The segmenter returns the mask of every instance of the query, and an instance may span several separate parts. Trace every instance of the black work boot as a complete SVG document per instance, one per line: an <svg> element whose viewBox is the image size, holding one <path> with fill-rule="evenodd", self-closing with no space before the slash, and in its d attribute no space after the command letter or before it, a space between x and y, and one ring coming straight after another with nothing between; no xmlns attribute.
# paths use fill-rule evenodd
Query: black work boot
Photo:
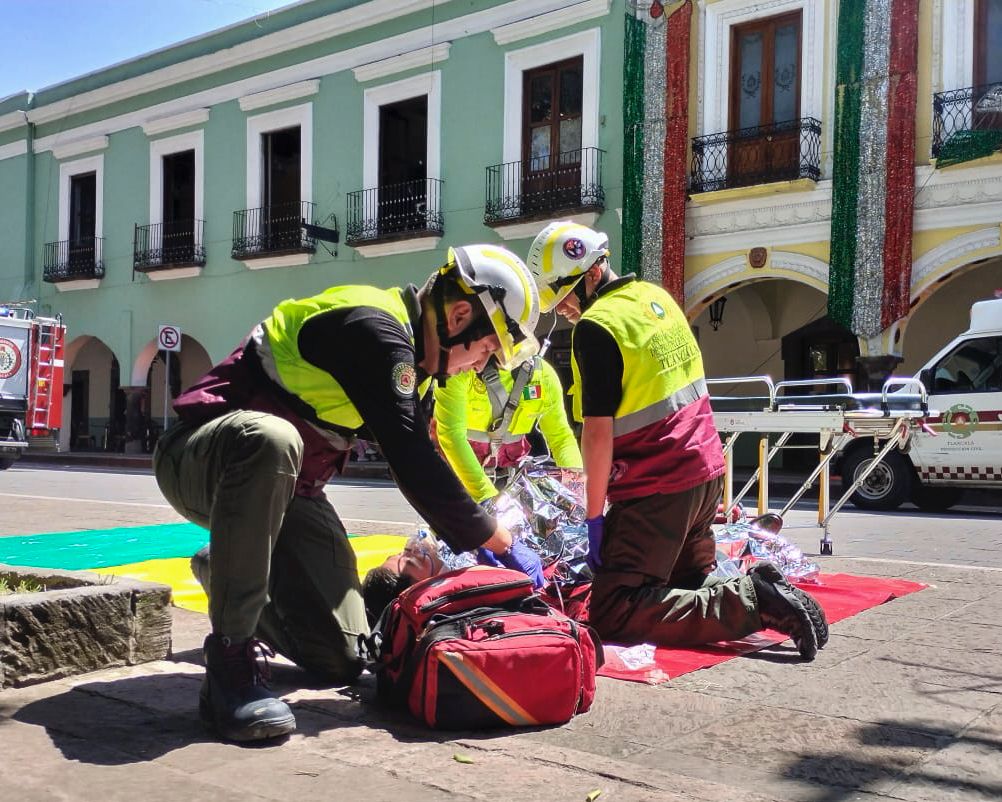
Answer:
<svg viewBox="0 0 1002 802"><path fill-rule="evenodd" d="M200 716L205 725L224 739L235 741L246 741L270 739L290 734L296 729L295 719L287 704L271 695L265 683L267 668L266 658L275 654L264 644L254 638L235 644L217 634L210 634L203 643L206 674L200 693ZM258 665L257 651L262 653L264 665Z"/></svg>
<svg viewBox="0 0 1002 802"><path fill-rule="evenodd" d="M813 660L818 650L817 639L811 618L801 602L795 595L781 585L772 584L764 578L760 571L748 574L752 581L758 601L758 609L763 626L791 637L804 660Z"/></svg>
<svg viewBox="0 0 1002 802"><path fill-rule="evenodd" d="M816 636L818 648L824 648L829 639L829 628L826 616L822 608L815 598L805 591L791 584L779 568L773 562L763 561L752 566L749 570L749 574L758 574L761 578L774 585L782 585L785 592L791 593L799 600L810 617Z"/></svg>

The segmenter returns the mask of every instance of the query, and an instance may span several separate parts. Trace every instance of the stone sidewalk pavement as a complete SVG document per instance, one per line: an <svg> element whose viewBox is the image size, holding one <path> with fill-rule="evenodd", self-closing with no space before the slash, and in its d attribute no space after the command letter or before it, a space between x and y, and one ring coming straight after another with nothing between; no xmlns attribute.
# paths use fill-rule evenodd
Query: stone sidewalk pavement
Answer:
<svg viewBox="0 0 1002 802"><path fill-rule="evenodd" d="M11 690L0 693L0 785L4 799L28 802L35 800L239 800L404 802L411 800L585 800L597 790L600 800L714 800L915 800L1002 800L1002 571L827 559L824 570L900 577L930 583L931 587L833 625L831 642L812 664L799 664L790 643L671 680L659 688L601 678L595 708L562 727L522 732L436 733L375 705L372 681L344 689L303 688L299 670L281 664L274 666L274 685L294 706L300 730L279 745L242 747L214 742L203 733L197 715L201 641L208 627L204 616L175 609L173 659Z"/></svg>

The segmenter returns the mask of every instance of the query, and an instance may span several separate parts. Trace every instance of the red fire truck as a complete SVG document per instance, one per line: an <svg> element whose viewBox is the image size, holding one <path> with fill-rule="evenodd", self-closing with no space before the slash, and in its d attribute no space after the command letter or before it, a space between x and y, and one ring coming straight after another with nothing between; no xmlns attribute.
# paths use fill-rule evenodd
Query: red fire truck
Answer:
<svg viewBox="0 0 1002 802"><path fill-rule="evenodd" d="M51 318L36 316L30 307L18 304L0 304L0 470L8 468L27 450L30 436L40 437L56 434L61 425L63 388L63 356L65 329L61 317Z"/></svg>

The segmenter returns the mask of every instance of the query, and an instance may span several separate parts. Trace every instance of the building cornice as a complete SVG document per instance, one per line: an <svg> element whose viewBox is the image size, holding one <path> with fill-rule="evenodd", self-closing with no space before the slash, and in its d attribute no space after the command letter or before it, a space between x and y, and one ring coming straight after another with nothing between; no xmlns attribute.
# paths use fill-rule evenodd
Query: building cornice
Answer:
<svg viewBox="0 0 1002 802"><path fill-rule="evenodd" d="M521 21L493 28L491 32L497 44L502 46L514 42L533 37L609 14L612 0L584 0L575 4Z"/></svg>
<svg viewBox="0 0 1002 802"><path fill-rule="evenodd" d="M434 7L439 8L450 0L372 0L366 3L229 48L73 96L29 111L29 121L44 124L177 84L319 42ZM442 42L484 32L497 27L564 7L567 0L513 0L505 4L362 45L288 68L274 71L225 86L242 88L225 100L293 82L332 73ZM23 123L23 116L19 114L7 127ZM214 103L198 102L200 106Z"/></svg>
<svg viewBox="0 0 1002 802"><path fill-rule="evenodd" d="M319 91L320 82L318 78L294 83L272 89L243 96L238 99L239 106L242 111L252 111L284 102L314 95Z"/></svg>
<svg viewBox="0 0 1002 802"><path fill-rule="evenodd" d="M451 43L445 42L360 66L353 69L356 80L360 82L365 82L385 77L394 74L412 69L431 66L448 59Z"/></svg>
<svg viewBox="0 0 1002 802"><path fill-rule="evenodd" d="M75 138L100 134L109 134L142 124L156 118L178 114L202 107L210 107L254 93L331 74L433 45L437 42L450 41L486 32L499 25L564 6L565 0L513 0L506 4L428 26L224 85L215 87L149 107L108 118L37 139L34 152L49 150L65 136L71 135ZM85 108L75 103L66 113L78 113L106 103L93 103Z"/></svg>
<svg viewBox="0 0 1002 802"><path fill-rule="evenodd" d="M27 153L27 140L20 140L0 146L0 161L22 155Z"/></svg>

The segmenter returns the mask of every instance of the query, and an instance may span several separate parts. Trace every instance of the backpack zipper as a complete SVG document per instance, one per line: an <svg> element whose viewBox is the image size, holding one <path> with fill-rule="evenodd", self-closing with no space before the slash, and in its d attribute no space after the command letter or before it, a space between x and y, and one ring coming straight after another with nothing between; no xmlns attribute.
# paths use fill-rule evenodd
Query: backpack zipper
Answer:
<svg viewBox="0 0 1002 802"><path fill-rule="evenodd" d="M419 613L425 613L436 609L447 604L452 601L479 595L485 595L489 593L503 590L524 588L531 585L531 580L527 579L510 582L477 586L444 595L433 601L426 603L418 608Z"/></svg>

